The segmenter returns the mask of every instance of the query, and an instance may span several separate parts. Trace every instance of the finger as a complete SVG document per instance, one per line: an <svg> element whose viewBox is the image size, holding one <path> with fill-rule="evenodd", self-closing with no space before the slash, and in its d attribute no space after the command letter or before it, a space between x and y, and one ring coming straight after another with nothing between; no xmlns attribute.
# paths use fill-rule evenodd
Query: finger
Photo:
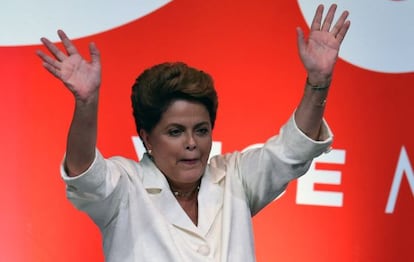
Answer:
<svg viewBox="0 0 414 262"><path fill-rule="evenodd" d="M321 31L329 32L330 29L332 24L337 7L337 5L336 4L332 4L329 9L327 14L325 18L322 26Z"/></svg>
<svg viewBox="0 0 414 262"><path fill-rule="evenodd" d="M100 53L95 44L95 43L91 42L89 46L89 50L91 58L93 64L100 64Z"/></svg>
<svg viewBox="0 0 414 262"><path fill-rule="evenodd" d="M72 43L71 41L63 30L58 30L58 34L69 56L70 55L77 54L78 52L76 48Z"/></svg>
<svg viewBox="0 0 414 262"><path fill-rule="evenodd" d="M52 66L57 69L61 69L60 68L61 63L58 61L45 54L45 53L40 50L36 51L36 53L39 57L40 57L44 64L45 63L50 64Z"/></svg>
<svg viewBox="0 0 414 262"><path fill-rule="evenodd" d="M331 33L336 37L344 25L345 22L349 14L349 12L348 11L344 11L341 15L340 17L333 28L332 27Z"/></svg>
<svg viewBox="0 0 414 262"><path fill-rule="evenodd" d="M56 77L56 78L61 79L60 66L60 62L56 61L58 60L53 59L41 51L39 50L35 53L39 56L43 62L42 64L44 68L46 68L50 73Z"/></svg>
<svg viewBox="0 0 414 262"><path fill-rule="evenodd" d="M61 77L60 70L57 69L57 68L50 64L46 62L44 62L43 65L43 67L49 71L52 75L61 80Z"/></svg>
<svg viewBox="0 0 414 262"><path fill-rule="evenodd" d="M66 55L57 48L49 39L43 37L42 36L41 41L44 45L54 56L54 57L60 61L64 60L66 57Z"/></svg>
<svg viewBox="0 0 414 262"><path fill-rule="evenodd" d="M311 25L311 30L315 31L319 31L321 28L321 24L322 18L324 7L323 5L319 5L317 8L316 12Z"/></svg>
<svg viewBox="0 0 414 262"><path fill-rule="evenodd" d="M347 33L350 26L350 21L346 21L343 25L340 30L336 36L336 39L340 42L338 43L342 43L342 42L344 39Z"/></svg>

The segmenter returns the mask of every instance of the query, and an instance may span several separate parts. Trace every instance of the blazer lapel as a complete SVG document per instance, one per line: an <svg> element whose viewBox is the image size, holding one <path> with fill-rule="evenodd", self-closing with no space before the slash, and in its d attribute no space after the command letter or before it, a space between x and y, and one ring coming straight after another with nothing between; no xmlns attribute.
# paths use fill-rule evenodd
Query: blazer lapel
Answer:
<svg viewBox="0 0 414 262"><path fill-rule="evenodd" d="M169 187L168 182L165 177L152 161L152 160L145 156L141 161L142 165L144 169L143 181L143 185L148 194L149 197L162 216L171 224L189 231L193 232L197 232L198 230L191 220L182 208L172 193Z"/></svg>
<svg viewBox="0 0 414 262"><path fill-rule="evenodd" d="M222 179L224 178L225 172L210 166L208 166L204 175L202 179L200 190L198 197L198 205L199 209L198 222L198 227L204 236L208 233L219 212L223 205L224 190L224 186L222 184Z"/></svg>

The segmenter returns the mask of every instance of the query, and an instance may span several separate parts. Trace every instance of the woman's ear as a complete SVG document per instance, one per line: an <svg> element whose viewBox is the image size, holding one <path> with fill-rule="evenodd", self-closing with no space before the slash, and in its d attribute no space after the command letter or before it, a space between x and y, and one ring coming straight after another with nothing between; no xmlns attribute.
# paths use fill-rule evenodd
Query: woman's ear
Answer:
<svg viewBox="0 0 414 262"><path fill-rule="evenodd" d="M149 141L149 135L145 130L141 129L139 132L139 134L144 144L144 145L147 150L151 150L152 149L151 145Z"/></svg>

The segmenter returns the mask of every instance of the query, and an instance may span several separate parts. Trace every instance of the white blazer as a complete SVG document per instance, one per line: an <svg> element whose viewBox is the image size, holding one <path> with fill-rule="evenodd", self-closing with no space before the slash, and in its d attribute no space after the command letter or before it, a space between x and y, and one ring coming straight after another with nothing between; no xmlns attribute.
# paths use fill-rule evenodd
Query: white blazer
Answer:
<svg viewBox="0 0 414 262"><path fill-rule="evenodd" d="M192 223L171 192L167 180L146 154L140 162L122 157L115 157L104 159L98 150L94 161L90 168L78 177L68 177L61 166L62 176L67 185L67 197L77 208L87 213L99 227L102 233L105 257L107 262L195 262L199 261L244 262L255 261L255 254L251 218L284 191L289 182L306 173L313 158L328 150L332 140L332 134L325 121L321 133L322 141L313 141L298 129L292 116L277 136L271 138L260 148L241 153L237 152L213 157L210 161L203 176L198 197L199 213L197 227Z"/></svg>

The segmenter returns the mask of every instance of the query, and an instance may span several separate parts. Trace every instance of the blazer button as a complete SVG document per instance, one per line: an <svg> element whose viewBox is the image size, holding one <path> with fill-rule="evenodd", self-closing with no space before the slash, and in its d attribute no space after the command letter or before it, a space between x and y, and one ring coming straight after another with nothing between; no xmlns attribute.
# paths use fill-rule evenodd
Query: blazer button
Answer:
<svg viewBox="0 0 414 262"><path fill-rule="evenodd" d="M202 245L198 248L197 252L201 254L201 255L208 256L210 252L210 249L208 245Z"/></svg>

